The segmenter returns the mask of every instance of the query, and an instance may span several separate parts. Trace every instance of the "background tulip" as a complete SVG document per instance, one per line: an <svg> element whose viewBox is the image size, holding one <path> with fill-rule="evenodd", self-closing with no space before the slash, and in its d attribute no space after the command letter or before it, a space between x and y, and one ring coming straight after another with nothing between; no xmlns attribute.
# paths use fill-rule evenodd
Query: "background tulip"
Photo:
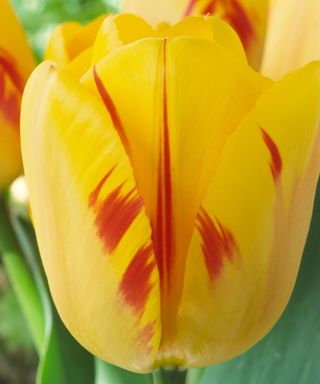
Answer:
<svg viewBox="0 0 320 384"><path fill-rule="evenodd" d="M31 76L24 95L22 117L22 149L36 232L51 291L61 317L74 336L95 355L130 370L144 372L165 365L196 367L224 361L246 350L269 331L287 304L295 281L309 226L319 169L320 63L313 63L275 83L255 72L248 66L238 39L222 21L214 18L196 19L197 28L190 28L189 18L172 27L154 30L142 20L133 16L108 17L101 26L91 50L86 49L61 69L50 61L40 65ZM128 23L121 23L124 17L137 26L132 34ZM211 27L211 39L202 35Z"/></svg>
<svg viewBox="0 0 320 384"><path fill-rule="evenodd" d="M19 125L21 96L27 78L33 69L35 64L31 50L29 47L23 31L8 1L2 0L0 4L0 191L8 185L22 170L22 166L20 150Z"/></svg>

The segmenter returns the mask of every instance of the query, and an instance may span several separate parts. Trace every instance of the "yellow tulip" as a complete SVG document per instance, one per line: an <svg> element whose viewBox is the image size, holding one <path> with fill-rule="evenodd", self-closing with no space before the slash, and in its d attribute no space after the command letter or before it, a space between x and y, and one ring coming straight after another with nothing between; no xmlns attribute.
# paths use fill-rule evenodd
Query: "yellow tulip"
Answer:
<svg viewBox="0 0 320 384"><path fill-rule="evenodd" d="M61 317L75 338L91 352L103 359L132 371L147 372L159 366L197 367L220 362L242 353L266 334L278 319L287 304L295 282L309 226L320 165L320 135L317 127L320 117L320 62L312 63L276 82L266 78L249 67L237 36L227 24L215 17L193 17L184 19L174 26L155 30L139 17L124 14L105 18L93 44L61 67L51 61L44 62L34 71L27 85L22 104L22 151L36 233L51 292Z"/></svg>
<svg viewBox="0 0 320 384"><path fill-rule="evenodd" d="M0 9L0 191L8 185L22 170L22 166L20 150L19 124L21 96L27 78L35 66L34 60L21 26L18 21L8 1L6 0L1 0Z"/></svg>

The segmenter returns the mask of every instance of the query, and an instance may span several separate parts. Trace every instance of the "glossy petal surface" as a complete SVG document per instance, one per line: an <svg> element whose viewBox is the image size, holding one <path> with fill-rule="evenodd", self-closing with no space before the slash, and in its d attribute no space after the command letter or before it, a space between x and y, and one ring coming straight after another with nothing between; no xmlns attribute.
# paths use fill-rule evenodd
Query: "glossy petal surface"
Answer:
<svg viewBox="0 0 320 384"><path fill-rule="evenodd" d="M186 269L184 293L178 313L179 345L186 354L188 363L195 366L217 363L243 352L268 332L280 315L288 301L295 282L310 222L316 185L318 179L320 162L319 133L317 129L320 115L320 67L318 62L290 75L275 85L260 98L254 111L248 115L237 130L229 138L225 146L215 175L198 212L196 228L190 247Z"/></svg>
<svg viewBox="0 0 320 384"><path fill-rule="evenodd" d="M239 59L220 46L209 41L187 38L164 40L144 40L123 48L98 63L95 68L83 78L83 83L96 93L113 117L114 123L130 158L133 168L138 189L146 205L146 210L152 226L154 248L161 281L162 311L162 348L171 348L176 331L176 315L183 288L184 270L188 249L195 222L195 217L200 203L204 196L210 179L215 171L222 148L227 138L237 126L243 116L250 110L261 93L270 83L252 71ZM168 364L179 363L180 349L178 354L169 356ZM161 351L160 364L168 358Z"/></svg>
<svg viewBox="0 0 320 384"><path fill-rule="evenodd" d="M62 72L49 63L42 64L32 76L25 95L23 113L23 153L33 212L42 256L55 302L64 321L78 340L99 357L131 370L144 371L163 365L194 367L215 363L228 359L247 349L268 331L280 315L289 298L296 276L309 224L316 182L319 174L320 64L314 63L275 84L252 70L247 64L237 36L220 19L208 17L189 17L171 27L164 25L155 30L136 16L122 15L105 19L97 35L94 45L78 53Z"/></svg>
<svg viewBox="0 0 320 384"><path fill-rule="evenodd" d="M62 319L76 338L95 355L132 370L142 371L150 369L157 353L161 330L159 278L151 242L151 229L145 213L143 201L137 191L130 164L107 112L100 103L76 82L47 62L39 66L30 79L25 93L22 114L22 141L24 162L37 237L52 294Z"/></svg>

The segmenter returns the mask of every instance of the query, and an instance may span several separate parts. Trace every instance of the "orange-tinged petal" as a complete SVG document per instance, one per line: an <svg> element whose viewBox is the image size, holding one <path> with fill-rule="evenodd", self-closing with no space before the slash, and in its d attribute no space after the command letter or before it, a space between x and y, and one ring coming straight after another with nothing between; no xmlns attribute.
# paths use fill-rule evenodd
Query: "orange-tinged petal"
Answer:
<svg viewBox="0 0 320 384"><path fill-rule="evenodd" d="M22 166L20 150L19 127L21 97L25 82L35 64L32 54L22 28L11 7L7 0L3 0L0 5L0 192L22 171Z"/></svg>
<svg viewBox="0 0 320 384"><path fill-rule="evenodd" d="M72 333L86 348L99 357L134 371L151 370L158 348L161 333L160 316L159 278L151 240L151 229L145 213L144 204L137 190L128 158L105 109L97 99L65 73L58 70L48 61L37 68L27 84L22 107L22 150L35 228L44 266L55 303L63 320Z"/></svg>
<svg viewBox="0 0 320 384"><path fill-rule="evenodd" d="M284 75L314 60L320 59L320 25L319 21L320 15L320 2L317 0L302 1L298 0L288 0L284 1L278 0L271 0L269 8L269 16L266 40L262 66L263 73L275 79L279 79Z"/></svg>
<svg viewBox="0 0 320 384"><path fill-rule="evenodd" d="M9 73L3 65L2 66L3 60L7 60L7 57L2 56L0 50L0 192L22 171L22 166L20 150L19 127L19 120L21 96L22 89L17 88L17 85L14 80L10 75L10 66L9 68Z"/></svg>
<svg viewBox="0 0 320 384"><path fill-rule="evenodd" d="M215 171L224 142L237 126L242 118L253 106L260 93L269 86L269 82L246 66L242 58L238 58L219 45L209 41L189 38L172 39L147 39L125 46L102 60L81 81L96 94L112 117L115 126L131 160L139 193L143 198L153 231L153 242L161 281L162 317L162 344L158 363L179 364L182 351L172 351L172 340L176 331L176 314L182 291L185 261L198 207L204 196L209 181ZM163 348L170 351L168 357Z"/></svg>
<svg viewBox="0 0 320 384"><path fill-rule="evenodd" d="M260 63L266 27L266 22L268 11L268 0L174 0L163 0L160 2L153 0L122 0L122 11L134 13L139 15L150 21L154 25L164 22L174 23L186 16L195 15L216 15L227 21L235 30L239 36L246 50L250 62L254 67L258 68Z"/></svg>
<svg viewBox="0 0 320 384"><path fill-rule="evenodd" d="M259 100L256 107L229 138L223 150L219 165L198 211L196 225L188 255L183 296L178 313L178 331L177 344L185 354L186 364L190 366L206 365L220 362L242 353L266 334L278 319L289 299L297 274L309 226L320 165L320 137L318 129L320 117L320 63L314 63L278 82Z"/></svg>
<svg viewBox="0 0 320 384"><path fill-rule="evenodd" d="M86 25L82 25L76 22L67 22L56 27L51 34L46 48L45 59L52 60L62 66L66 65L83 51L93 45L97 33L102 23L106 16L102 15Z"/></svg>
<svg viewBox="0 0 320 384"><path fill-rule="evenodd" d="M0 42L1 56L4 51L8 53L12 60L18 68L21 77L26 80L35 66L35 61L22 27L17 18L8 0L1 0L0 7Z"/></svg>

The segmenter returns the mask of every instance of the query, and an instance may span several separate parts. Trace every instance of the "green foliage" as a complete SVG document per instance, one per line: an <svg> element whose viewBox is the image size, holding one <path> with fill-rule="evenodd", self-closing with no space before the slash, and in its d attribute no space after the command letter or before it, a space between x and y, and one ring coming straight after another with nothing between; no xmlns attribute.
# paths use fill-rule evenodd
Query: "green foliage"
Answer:
<svg viewBox="0 0 320 384"><path fill-rule="evenodd" d="M20 348L28 350L33 350L32 341L29 332L26 332L27 325L25 320L21 313L20 307L15 294L11 289L8 289L0 295L0 334L1 346L9 352L13 352L17 349Z"/></svg>
<svg viewBox="0 0 320 384"><path fill-rule="evenodd" d="M95 384L152 384L152 379L151 375L142 375L133 373L111 365L102 361L97 359L96 362L96 373Z"/></svg>

